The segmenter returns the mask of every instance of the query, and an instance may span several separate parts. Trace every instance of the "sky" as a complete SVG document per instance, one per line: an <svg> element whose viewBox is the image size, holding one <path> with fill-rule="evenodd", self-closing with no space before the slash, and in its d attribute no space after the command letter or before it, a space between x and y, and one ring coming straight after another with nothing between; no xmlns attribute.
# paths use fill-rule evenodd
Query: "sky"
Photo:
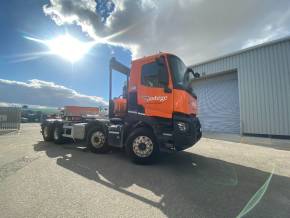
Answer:
<svg viewBox="0 0 290 218"><path fill-rule="evenodd" d="M108 65L110 58L114 56L125 65L130 66L131 60L137 58L163 51L174 53L183 59L186 64L190 65L245 48L290 35L290 7L289 0L172 0L60 0L1 0L0 7L0 106L9 103L37 105L53 107L61 107L65 105L94 106L106 106L108 101L108 80L109 76ZM95 42L94 46L79 61L72 63L56 55L47 54L48 46L31 39L51 40L67 33L82 42ZM113 87L113 95L118 96L121 92L124 79L122 75L114 74Z"/></svg>

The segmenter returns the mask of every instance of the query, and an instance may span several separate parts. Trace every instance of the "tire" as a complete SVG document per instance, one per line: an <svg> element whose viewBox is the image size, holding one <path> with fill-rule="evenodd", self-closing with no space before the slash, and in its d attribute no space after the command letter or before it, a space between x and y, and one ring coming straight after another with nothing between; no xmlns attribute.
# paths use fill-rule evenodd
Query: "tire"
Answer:
<svg viewBox="0 0 290 218"><path fill-rule="evenodd" d="M53 126L50 124L45 124L42 129L42 134L44 141L51 142L49 141L53 141Z"/></svg>
<svg viewBox="0 0 290 218"><path fill-rule="evenodd" d="M140 164L148 164L154 162L157 158L159 154L159 147L156 139L155 136L151 130L147 128L142 127L137 129L129 135L129 136L126 143L126 152L129 156L133 162Z"/></svg>
<svg viewBox="0 0 290 218"><path fill-rule="evenodd" d="M63 144L65 143L65 139L62 135L63 133L63 129L62 125L55 125L54 129L53 130L53 140L55 144Z"/></svg>
<svg viewBox="0 0 290 218"><path fill-rule="evenodd" d="M110 149L109 145L107 143L107 135L103 128L99 127L94 127L88 132L87 139L87 146L90 151L94 153L105 153L109 151Z"/></svg>

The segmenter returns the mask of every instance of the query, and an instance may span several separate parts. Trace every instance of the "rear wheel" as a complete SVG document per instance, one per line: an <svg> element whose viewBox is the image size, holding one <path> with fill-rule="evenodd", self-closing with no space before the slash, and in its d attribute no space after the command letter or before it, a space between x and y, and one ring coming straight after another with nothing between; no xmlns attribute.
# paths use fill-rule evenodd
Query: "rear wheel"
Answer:
<svg viewBox="0 0 290 218"><path fill-rule="evenodd" d="M127 154L131 157L132 161L138 163L143 164L150 163L156 159L159 153L159 147L153 133L150 129L142 127L134 131L128 138L126 145L126 150Z"/></svg>
<svg viewBox="0 0 290 218"><path fill-rule="evenodd" d="M44 127L43 125L42 132L42 133L44 141L53 141L53 129L51 125L45 125Z"/></svg>
<svg viewBox="0 0 290 218"><path fill-rule="evenodd" d="M109 151L109 146L107 143L107 136L105 132L102 128L101 128L96 127L89 131L87 139L87 146L92 152L97 153L105 153Z"/></svg>
<svg viewBox="0 0 290 218"><path fill-rule="evenodd" d="M63 129L61 125L56 125L54 128L53 135L53 139L55 144L63 144L65 142L65 138L62 136L63 132Z"/></svg>

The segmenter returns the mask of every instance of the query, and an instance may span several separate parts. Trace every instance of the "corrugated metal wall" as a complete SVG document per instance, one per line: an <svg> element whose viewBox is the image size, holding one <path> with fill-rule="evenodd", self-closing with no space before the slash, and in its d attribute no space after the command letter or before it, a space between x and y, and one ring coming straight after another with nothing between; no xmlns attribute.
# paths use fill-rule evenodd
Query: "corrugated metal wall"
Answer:
<svg viewBox="0 0 290 218"><path fill-rule="evenodd" d="M21 117L21 110L20 108L12 107L0 107L0 130L13 129L20 129Z"/></svg>
<svg viewBox="0 0 290 218"><path fill-rule="evenodd" d="M278 135L290 135L290 39L281 41L252 49L230 56L225 57L202 64L193 67L194 71L199 73L208 75L237 69L238 74L241 121L241 129L242 133Z"/></svg>

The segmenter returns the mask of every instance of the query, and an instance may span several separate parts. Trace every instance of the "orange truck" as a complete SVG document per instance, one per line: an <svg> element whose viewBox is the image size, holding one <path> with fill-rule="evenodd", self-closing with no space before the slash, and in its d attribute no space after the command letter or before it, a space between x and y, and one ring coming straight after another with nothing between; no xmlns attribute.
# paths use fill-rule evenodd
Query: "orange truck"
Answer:
<svg viewBox="0 0 290 218"><path fill-rule="evenodd" d="M53 141L56 143L64 143L68 137L77 140L85 140L87 146L92 152L99 153L103 153L109 151L111 147L115 147L124 148L133 161L139 163L147 163L155 160L161 150L166 149L180 151L189 148L199 141L201 137L201 125L197 116L197 97L194 93L192 87L192 80L199 77L199 74L194 72L183 63L181 59L172 54L166 53L161 53L151 56L145 57L132 61L132 65L130 69L119 62L113 57L110 61L109 98L109 109L107 118L100 118L88 119L84 117L76 121L69 121L64 115L63 119L52 119L46 120L41 124L42 134L45 141ZM112 98L112 82L113 72L118 72L124 74L127 79L126 83L123 88L123 93L117 98Z"/></svg>

